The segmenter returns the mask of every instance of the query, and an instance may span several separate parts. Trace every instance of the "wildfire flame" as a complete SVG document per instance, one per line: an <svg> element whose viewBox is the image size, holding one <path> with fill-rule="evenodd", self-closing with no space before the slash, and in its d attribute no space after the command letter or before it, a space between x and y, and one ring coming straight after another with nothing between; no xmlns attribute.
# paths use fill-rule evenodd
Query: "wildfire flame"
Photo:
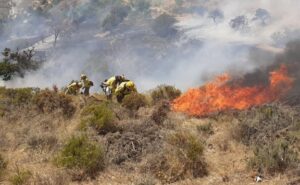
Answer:
<svg viewBox="0 0 300 185"><path fill-rule="evenodd" d="M283 95L287 93L292 87L293 83L293 79L288 76L287 66L283 65L277 70L269 73L269 83L267 86L259 85L248 87L243 87L233 84L233 85L228 83L230 79L230 75L226 74L217 77L214 81L207 84L199 88L190 89L184 94L180 97L176 99L172 102L172 107L174 111L186 113L186 114L196 116L204 116L216 112L228 110L242 110L254 106L272 102L279 99Z"/></svg>

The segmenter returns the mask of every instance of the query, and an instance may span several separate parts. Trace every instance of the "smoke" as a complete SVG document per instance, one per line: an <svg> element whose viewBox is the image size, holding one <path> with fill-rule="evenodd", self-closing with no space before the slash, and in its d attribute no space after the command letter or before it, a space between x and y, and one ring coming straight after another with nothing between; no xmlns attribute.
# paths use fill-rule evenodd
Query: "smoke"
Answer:
<svg viewBox="0 0 300 185"><path fill-rule="evenodd" d="M257 0L251 1L225 0L187 1L180 6L168 2L168 6L150 0L146 0L151 7L148 11L141 12L130 4L126 4L130 9L126 17L111 23L111 29L107 31L103 29L103 23L111 13L112 9L117 5L112 2L105 5L97 1L88 0L84 1L66 0L52 6L47 10L51 16L44 16L27 11L31 1L19 0L14 11L21 14L8 23L9 31L0 38L5 41L0 47L15 47L24 48L35 45L37 51L49 52L49 57L42 67L37 71L26 74L25 78L17 78L4 84L10 87L22 87L27 86L36 87L50 87L54 84L63 87L74 79L78 79L81 73L86 73L97 86L105 79L112 75L123 74L137 83L138 90L146 91L160 84L167 84L174 85L183 90L195 86L199 86L215 75L228 71L236 76L255 73L260 69L271 68L279 51L282 52L283 48L288 41L298 38L300 26L296 18L300 16L298 9L300 2L292 0L283 1L279 0ZM162 12L168 12L178 21L172 26L177 30L177 34L170 37L160 37L152 27L155 19ZM53 48L54 37L51 22L54 18L57 24L68 30L60 35L57 46ZM92 91L98 91L99 87L95 87ZM43 43L40 38L46 38Z"/></svg>
<svg viewBox="0 0 300 185"><path fill-rule="evenodd" d="M269 74L273 71L279 69L282 65L286 66L288 71L288 75L293 79L293 89L290 91L288 96L283 98L284 99L298 97L298 96L300 89L300 76L299 72L300 68L300 40L296 40L288 43L285 49L284 53L278 54L274 60L274 62L268 66L258 69L250 73L248 73L244 76L242 81L242 85L248 86L260 84L265 84L269 83ZM294 103L294 101L291 102Z"/></svg>

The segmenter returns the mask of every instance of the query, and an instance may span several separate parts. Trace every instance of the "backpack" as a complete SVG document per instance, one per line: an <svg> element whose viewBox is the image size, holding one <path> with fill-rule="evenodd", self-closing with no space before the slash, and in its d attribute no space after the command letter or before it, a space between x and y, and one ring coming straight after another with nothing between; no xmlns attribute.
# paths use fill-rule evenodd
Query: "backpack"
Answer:
<svg viewBox="0 0 300 185"><path fill-rule="evenodd" d="M91 80L89 83L90 86L94 86L94 84Z"/></svg>

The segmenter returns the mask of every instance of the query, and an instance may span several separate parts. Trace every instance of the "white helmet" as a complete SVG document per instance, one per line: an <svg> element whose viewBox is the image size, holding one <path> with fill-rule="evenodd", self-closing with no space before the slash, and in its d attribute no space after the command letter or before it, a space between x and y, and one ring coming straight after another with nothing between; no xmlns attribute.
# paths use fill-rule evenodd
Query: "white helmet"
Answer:
<svg viewBox="0 0 300 185"><path fill-rule="evenodd" d="M81 74L81 79L86 79L88 77L84 74Z"/></svg>

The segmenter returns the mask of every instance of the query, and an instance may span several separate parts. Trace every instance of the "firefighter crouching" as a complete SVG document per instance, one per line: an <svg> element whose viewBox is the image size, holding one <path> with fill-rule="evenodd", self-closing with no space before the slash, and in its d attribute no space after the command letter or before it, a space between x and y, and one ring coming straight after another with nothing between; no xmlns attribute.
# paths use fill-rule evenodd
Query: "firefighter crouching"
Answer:
<svg viewBox="0 0 300 185"><path fill-rule="evenodd" d="M81 87L82 89L82 85L81 83L77 81L74 81L72 82L68 85L66 90L65 93L67 95L78 95L80 92Z"/></svg>
<svg viewBox="0 0 300 185"><path fill-rule="evenodd" d="M103 82L102 82L100 86L105 94L107 98L107 99L111 100L113 95L113 93L114 95L117 88L122 82L128 81L130 80L127 80L124 76L124 75L122 76L114 76L108 79L107 79Z"/></svg>
<svg viewBox="0 0 300 185"><path fill-rule="evenodd" d="M137 92L136 86L135 86L134 82L130 81L127 81L123 82L116 88L115 93L118 102L121 103L124 97L129 94L135 92Z"/></svg>

